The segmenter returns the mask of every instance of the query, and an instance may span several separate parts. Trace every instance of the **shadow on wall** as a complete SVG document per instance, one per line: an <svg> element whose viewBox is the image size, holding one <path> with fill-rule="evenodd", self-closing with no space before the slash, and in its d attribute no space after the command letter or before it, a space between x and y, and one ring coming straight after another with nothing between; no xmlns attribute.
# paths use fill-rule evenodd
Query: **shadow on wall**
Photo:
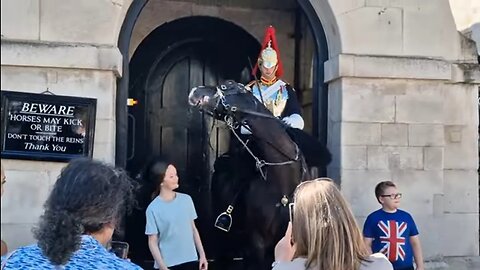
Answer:
<svg viewBox="0 0 480 270"><path fill-rule="evenodd" d="M480 22L478 22L471 26L471 39L475 41L476 42L477 52L477 56L478 64L480 64ZM477 98L478 102L479 116L480 114L480 87L478 87L478 94ZM478 151L480 157L480 124L478 128L479 133L478 142ZM479 178L478 182L479 192L479 197L480 195L480 176ZM478 170L479 176L480 174L480 158L479 160L479 165ZM479 201L479 210L480 208L480 199ZM480 216L479 218L479 225L480 223ZM480 241L480 236L479 238L479 243Z"/></svg>
<svg viewBox="0 0 480 270"><path fill-rule="evenodd" d="M480 22L477 22L470 27L470 33L471 31L470 37L472 40L476 42L478 60L480 64Z"/></svg>
<svg viewBox="0 0 480 270"><path fill-rule="evenodd" d="M473 41L474 45L472 44L476 49L477 58L479 63L480 63L480 22L476 22L469 27L462 30L460 32L462 35L472 41Z"/></svg>

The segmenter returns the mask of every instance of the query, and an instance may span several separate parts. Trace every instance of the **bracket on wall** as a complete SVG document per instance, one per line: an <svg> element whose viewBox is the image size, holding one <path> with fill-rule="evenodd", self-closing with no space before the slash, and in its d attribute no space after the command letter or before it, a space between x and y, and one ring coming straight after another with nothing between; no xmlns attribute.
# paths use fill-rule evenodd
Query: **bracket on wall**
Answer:
<svg viewBox="0 0 480 270"><path fill-rule="evenodd" d="M55 95L55 93L51 92L47 86L47 89L44 91L39 94L42 94Z"/></svg>

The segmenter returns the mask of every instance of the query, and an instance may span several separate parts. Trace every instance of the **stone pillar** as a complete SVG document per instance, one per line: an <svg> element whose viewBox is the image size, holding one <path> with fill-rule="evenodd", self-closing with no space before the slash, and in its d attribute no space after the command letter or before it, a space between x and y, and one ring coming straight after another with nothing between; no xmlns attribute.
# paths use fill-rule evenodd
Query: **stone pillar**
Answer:
<svg viewBox="0 0 480 270"><path fill-rule="evenodd" d="M478 173L478 85L480 81L478 66L457 64L443 60L409 57L366 56L341 54L325 63L326 79L329 83L329 146L335 158L329 168L329 175L340 181L343 194L347 197L362 226L367 215L380 207L374 196L374 187L379 181L390 180L396 182L404 196L400 206L412 214L418 225L425 255L429 258L442 255L449 256L465 256L478 255Z"/></svg>
<svg viewBox="0 0 480 270"><path fill-rule="evenodd" d="M118 30L130 0L125 7L121 0L104 1L45 0L2 0L1 19L1 78L1 90L40 93L47 89L57 95L97 98L97 106L93 157L111 163L115 161L115 113L116 79L121 76L122 58L117 46ZM8 245L11 250L19 246L30 244L34 242L31 230L43 210L43 204L65 163L1 159L8 179L1 205L1 226L2 238Z"/></svg>

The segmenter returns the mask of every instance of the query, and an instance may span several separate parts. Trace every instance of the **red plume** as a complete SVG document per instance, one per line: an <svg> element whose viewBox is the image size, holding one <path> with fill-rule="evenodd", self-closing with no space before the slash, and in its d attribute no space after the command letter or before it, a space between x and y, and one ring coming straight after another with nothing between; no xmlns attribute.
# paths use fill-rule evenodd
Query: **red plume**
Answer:
<svg viewBox="0 0 480 270"><path fill-rule="evenodd" d="M277 55L278 64L277 65L278 67L276 72L276 76L277 78L282 76L283 74L283 64L280 57L280 53L278 45L275 34L275 29L274 27L270 25L266 30L260 53L258 58L262 57L261 56L261 53L264 49L268 47L268 44L271 40L271 47L276 51ZM254 77L258 69L258 61L257 59L257 63L254 67L252 71L252 74Z"/></svg>

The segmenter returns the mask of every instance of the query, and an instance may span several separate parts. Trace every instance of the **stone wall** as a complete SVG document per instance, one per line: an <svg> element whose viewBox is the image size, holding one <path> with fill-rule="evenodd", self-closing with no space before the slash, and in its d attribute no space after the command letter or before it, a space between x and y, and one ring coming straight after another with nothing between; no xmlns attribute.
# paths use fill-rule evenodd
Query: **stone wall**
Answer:
<svg viewBox="0 0 480 270"><path fill-rule="evenodd" d="M330 81L329 98L329 146L334 152L334 160L329 169L329 174L341 182L342 192L346 195L361 223L368 214L379 207L373 191L378 182L389 179L397 182L403 194L402 208L412 213L418 224L426 257L430 258L442 255L455 256L478 255L478 148L477 144L478 132L478 86L461 82L454 83L455 65L443 60L340 55L326 63L327 72L332 68L342 74L326 78ZM445 235L450 241L437 237L443 232L449 232ZM451 241L457 241L457 245L451 245ZM480 82L480 76L475 81Z"/></svg>
<svg viewBox="0 0 480 270"><path fill-rule="evenodd" d="M252 35L260 43L263 39L265 28L269 25L273 25L276 29L276 34L280 49L285 73L283 79L293 84L295 57L294 53L295 43L293 36L295 24L295 2L290 0L279 3L273 0L251 1L237 0L219 5L219 1L195 1L191 0L169 1L162 0L148 2L139 17L134 29L130 45L130 56L131 58L144 38L158 27L173 20L192 16L210 16L220 18L237 25ZM302 56L300 63L301 76L300 89L303 100L303 112L307 131L312 129L312 72L314 43L309 25L305 21L302 25L302 39L300 44Z"/></svg>
<svg viewBox="0 0 480 270"><path fill-rule="evenodd" d="M184 1L173 1L159 0L157 1L149 1L143 10L135 26L132 36L130 47L130 56L132 56L137 47L146 36L158 27L165 23L176 19L193 16L210 16L220 18L238 25L257 39L259 43L263 40L265 29L268 25L273 25L276 29L276 35L280 49L285 72L284 78L289 82L293 82L294 52L294 40L291 35L294 31L294 14L290 6L281 6L276 9L265 9L265 5L260 5L261 8L253 8L249 2L239 1L230 1L225 5L214 5L213 1ZM267 1L256 1L259 2L269 2Z"/></svg>
<svg viewBox="0 0 480 270"><path fill-rule="evenodd" d="M475 65L476 59L475 44L458 34L448 1L430 1L353 0L349 1L312 1L326 32L329 49L330 59L325 65L325 76L329 86L329 145L334 153L334 161L329 170L329 175L341 182L342 190L352 204L361 223L369 212L379 207L373 195L373 188L377 182L387 178L397 181L404 194L403 207L412 212L418 222L427 258L439 256L455 256L478 255L478 177L476 170L478 166L477 137L478 114L477 103L479 72ZM224 18L225 8L240 12L246 7L203 7L191 3L163 2L178 7L175 14L161 15L157 18L185 16L178 13L193 15L211 15ZM250 21L241 20L244 16L230 16L226 19L233 21L260 39L262 32ZM140 23L136 32L144 36L163 20L155 19L157 23ZM449 232L449 241L443 241L437 236L443 232ZM462 230L456 230L454 222L459 219L463 220ZM455 246L448 244L455 239L460 239ZM140 25L151 25L144 30L140 30ZM288 63L294 59L283 58ZM287 39L281 44L289 44Z"/></svg>
<svg viewBox="0 0 480 270"><path fill-rule="evenodd" d="M456 26L459 31L463 31L471 27L472 25L480 23L480 2L473 0L449 0L450 6Z"/></svg>
<svg viewBox="0 0 480 270"><path fill-rule="evenodd" d="M398 183L403 194L402 208L412 213L418 224L426 258L430 259L445 256L477 256L479 251L478 180L478 87L480 80L475 43L458 33L453 18L448 1L420 1L359 0L355 1L329 1L335 20L330 21L333 30L326 29L327 38L342 45L338 54L333 54L325 64L325 76L329 86L328 144L334 154L334 160L329 168L329 175L339 181L343 192L350 202L361 224L370 212L379 208L373 192L375 186L379 181L390 179ZM317 10L325 10L326 6L319 0Z"/></svg>
<svg viewBox="0 0 480 270"><path fill-rule="evenodd" d="M113 164L115 156L115 100L116 80L121 74L121 54L116 46L119 29L128 6L124 6L122 1L21 0L1 0L1 89L5 90L38 93L48 90L59 95L97 98L97 113L93 157ZM6 241L10 249L23 245L30 244L34 241L31 230L42 211L43 204L55 180L65 163L13 160L1 159L8 179L1 205L1 225L2 239Z"/></svg>
<svg viewBox="0 0 480 270"><path fill-rule="evenodd" d="M449 0L452 11L453 17L454 17L457 29L463 33L463 34L476 42L477 46L477 53L480 53L480 1L470 0Z"/></svg>

